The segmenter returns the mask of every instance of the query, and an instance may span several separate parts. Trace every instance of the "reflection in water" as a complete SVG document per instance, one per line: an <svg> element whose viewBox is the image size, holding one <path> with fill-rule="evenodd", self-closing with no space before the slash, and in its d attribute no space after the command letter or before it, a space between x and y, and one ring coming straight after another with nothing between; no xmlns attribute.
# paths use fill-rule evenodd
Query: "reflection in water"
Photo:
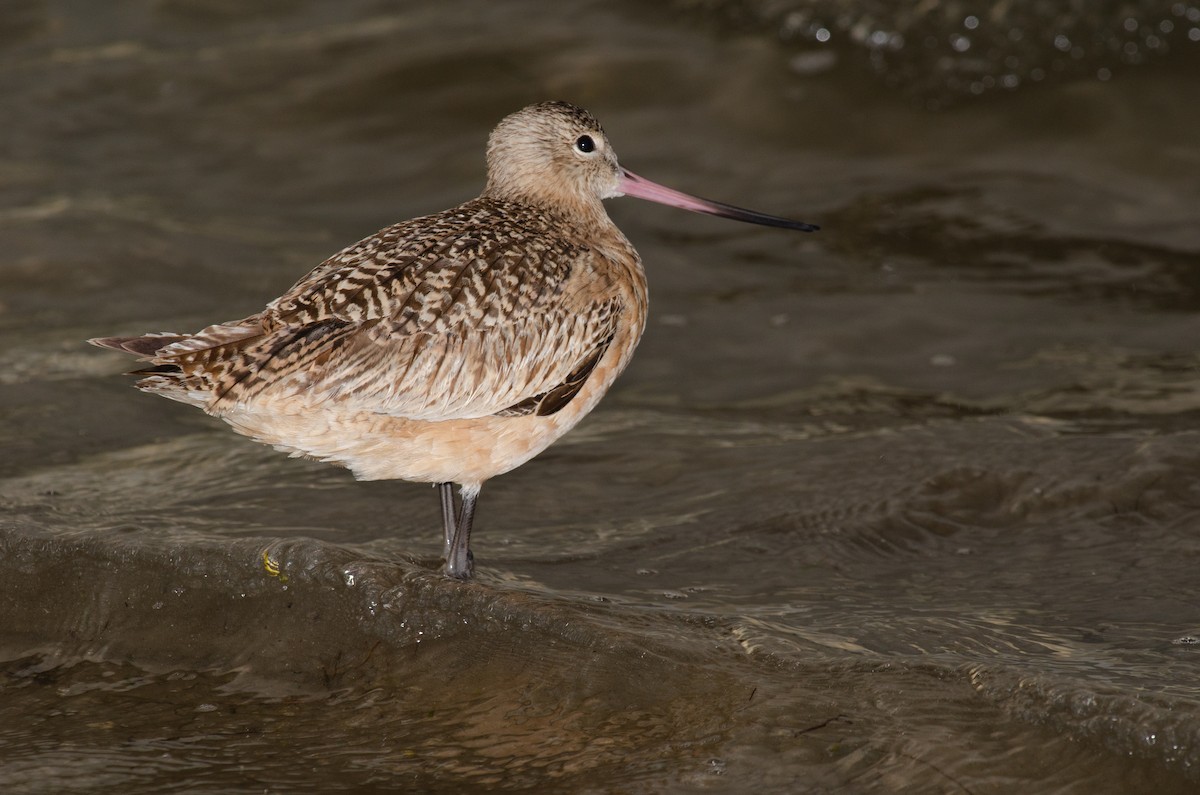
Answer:
<svg viewBox="0 0 1200 795"><path fill-rule="evenodd" d="M1194 84L1190 3L1035 22L1022 5L939 6L936 13L783 4L734 35L702 22L712 5L674 15L632 4L490 5L468 0L417 11L354 3L300 7L196 1L89 11L17 2L0 28L0 104L10 122L0 166L0 634L0 790L229 790L918 791L1191 792L1200 773L1194 552L1200 500L1196 430L1197 105L1179 101ZM465 586L439 578L436 505L419 485L353 482L345 473L280 457L125 385L116 362L81 344L96 333L187 327L251 312L346 240L478 194L482 137L509 110L555 96L594 107L642 171L688 190L786 211L817 208L821 239L796 240L615 203L611 211L645 256L652 294L650 328L637 360L596 414L539 460L492 483L478 582ZM868 49L898 96L855 67L848 40ZM1018 87L942 106L1012 72ZM792 59L828 45L836 57L802 63Z"/></svg>

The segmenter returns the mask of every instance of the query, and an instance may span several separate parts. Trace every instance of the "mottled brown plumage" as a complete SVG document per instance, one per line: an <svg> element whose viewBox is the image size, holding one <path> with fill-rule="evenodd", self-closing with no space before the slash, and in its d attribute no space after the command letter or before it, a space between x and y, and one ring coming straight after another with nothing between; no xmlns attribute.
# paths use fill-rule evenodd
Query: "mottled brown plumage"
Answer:
<svg viewBox="0 0 1200 795"><path fill-rule="evenodd" d="M677 194L621 170L599 124L588 112L562 102L533 105L503 120L488 140L488 185L480 197L443 212L392 225L329 258L256 315L192 333L94 339L92 343L142 356L150 365L138 372L138 388L199 407L246 435L290 453L346 466L360 479L399 479L442 484L447 574L470 577L469 537L476 497L483 482L524 463L559 438L589 412L628 363L645 326L648 290L638 254L607 216L601 200L627 193L704 212L775 225L803 225ZM452 482L462 485L463 507L456 518L448 491Z"/></svg>

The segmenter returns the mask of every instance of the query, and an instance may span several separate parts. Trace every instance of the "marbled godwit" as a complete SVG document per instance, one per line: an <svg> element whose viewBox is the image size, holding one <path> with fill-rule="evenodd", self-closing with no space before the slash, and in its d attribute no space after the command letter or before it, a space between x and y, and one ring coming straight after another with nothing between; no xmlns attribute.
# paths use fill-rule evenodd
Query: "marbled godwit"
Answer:
<svg viewBox="0 0 1200 795"><path fill-rule="evenodd" d="M650 182L621 167L599 123L588 112L563 102L532 105L500 121L487 146L488 182L481 196L449 210L392 225L330 257L258 314L188 334L161 333L90 340L93 344L141 356L151 366L135 372L138 388L198 407L246 435L283 451L345 466L360 480L399 479L440 485L446 575L468 579L474 568L468 542L481 484L526 462L563 435L594 407L629 361L642 334L647 312L647 284L638 253L607 216L601 200L629 195L697 212L809 232L818 227L690 196ZM456 511L452 485L460 485L461 507Z"/></svg>

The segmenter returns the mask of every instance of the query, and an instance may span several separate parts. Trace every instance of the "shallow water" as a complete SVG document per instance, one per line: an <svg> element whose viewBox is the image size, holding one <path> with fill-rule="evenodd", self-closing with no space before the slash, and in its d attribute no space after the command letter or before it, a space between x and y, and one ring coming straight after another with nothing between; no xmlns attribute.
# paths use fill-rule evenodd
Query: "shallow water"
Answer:
<svg viewBox="0 0 1200 795"><path fill-rule="evenodd" d="M1185 3L1099 6L1093 17L1028 21L1004 5L946 4L920 20L872 4L638 3L447 3L401 11L387 3L299 4L180 0L112 6L32 1L9 4L0 27L0 240L0 790L7 792L471 791L664 792L1192 792L1200 779L1200 451L1197 337L1200 284L1199 6ZM609 209L645 258L652 288L652 321L635 361L597 411L555 448L484 489L474 545L479 577L467 585L440 578L437 495L419 484L354 482L345 471L284 458L194 411L129 389L120 358L81 345L91 335L191 329L252 313L326 255L392 221L449 206L479 192L485 135L501 116L533 100L572 99L598 114L627 166L682 189L823 224L811 237L736 225L624 200ZM1055 39L1090 32L1078 55Z"/></svg>

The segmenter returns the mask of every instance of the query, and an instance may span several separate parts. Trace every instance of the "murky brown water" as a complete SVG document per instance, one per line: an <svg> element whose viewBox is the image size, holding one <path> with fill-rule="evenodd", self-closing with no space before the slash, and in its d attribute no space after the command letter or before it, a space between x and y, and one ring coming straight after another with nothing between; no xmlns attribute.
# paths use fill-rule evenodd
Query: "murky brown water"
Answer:
<svg viewBox="0 0 1200 795"><path fill-rule="evenodd" d="M572 3L309 4L168 0L110 5L24 0L0 10L0 669L0 789L6 793L517 790L579 792L1193 792L1200 781L1200 178L1200 7L1193 3L1098 5L1093 17L1030 20L1005 5L945 4L919 20L873 3ZM81 344L90 335L194 328L253 312L326 255L392 221L443 208L479 192L485 134L508 111L553 97L593 109L630 167L685 190L822 223L812 237L730 224L626 200L609 209L647 260L653 318L638 358L597 412L556 448L484 489L475 544L478 581L454 584L435 573L440 542L436 493L415 484L354 482L344 471L283 458L190 409L131 390L120 359Z"/></svg>

